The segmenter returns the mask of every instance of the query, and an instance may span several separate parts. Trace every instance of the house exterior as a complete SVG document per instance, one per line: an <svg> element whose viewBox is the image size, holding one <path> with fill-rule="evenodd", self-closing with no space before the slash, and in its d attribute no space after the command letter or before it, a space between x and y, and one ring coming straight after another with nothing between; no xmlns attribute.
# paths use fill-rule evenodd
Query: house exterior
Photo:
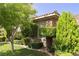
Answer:
<svg viewBox="0 0 79 59"><path fill-rule="evenodd" d="M57 11L54 11L54 12L46 14L39 16L34 17L34 21L33 19L34 23L36 23L40 28L47 27L55 27L57 23L58 19L60 15ZM37 38L41 39L41 40L43 43L44 47L48 46L47 45L46 40L47 42L46 37L42 37L38 34L41 33L39 31L39 27L37 33ZM48 44L50 44L50 43L49 41ZM52 45L50 45L50 46L51 46Z"/></svg>
<svg viewBox="0 0 79 59"><path fill-rule="evenodd" d="M54 11L54 12L46 14L39 16L34 17L34 22L38 24L40 28L41 27L45 27L56 26L56 24L58 20L60 14L56 11Z"/></svg>
<svg viewBox="0 0 79 59"><path fill-rule="evenodd" d="M38 24L38 25L40 28L45 27L52 27L50 26L55 27L57 24L57 22L60 15L57 11L52 12L54 13L50 13L39 16L34 17L34 21L33 19L34 23ZM43 42L44 47L46 47L46 37L41 37L41 41ZM79 15L74 15L74 16L76 20L78 25L79 25ZM40 38L39 33L39 28L38 31L38 35L37 33L38 38Z"/></svg>

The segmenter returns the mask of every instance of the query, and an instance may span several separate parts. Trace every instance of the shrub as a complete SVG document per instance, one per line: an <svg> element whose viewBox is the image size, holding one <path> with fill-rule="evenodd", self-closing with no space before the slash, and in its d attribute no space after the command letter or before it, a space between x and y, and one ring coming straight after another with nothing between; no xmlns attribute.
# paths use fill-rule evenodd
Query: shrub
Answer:
<svg viewBox="0 0 79 59"><path fill-rule="evenodd" d="M52 35L55 39L56 37L56 27L53 27L52 31Z"/></svg>
<svg viewBox="0 0 79 59"><path fill-rule="evenodd" d="M30 43L30 39L31 38L27 37L22 39L21 38L22 44L27 45Z"/></svg>
<svg viewBox="0 0 79 59"><path fill-rule="evenodd" d="M43 47L43 43L41 42L37 43L33 42L35 43L31 43L31 47L35 49L39 49Z"/></svg>
<svg viewBox="0 0 79 59"><path fill-rule="evenodd" d="M23 36L28 37L37 37L38 27L38 25L34 23L29 24L31 25L24 27L26 28L22 28L22 32Z"/></svg>
<svg viewBox="0 0 79 59"><path fill-rule="evenodd" d="M23 36L21 32L17 32L15 35L15 40L20 40L24 37Z"/></svg>
<svg viewBox="0 0 79 59"><path fill-rule="evenodd" d="M48 36L52 36L52 32L53 28L52 27L48 28L50 27L42 27L44 28L40 28L40 35L42 36L46 36L44 37Z"/></svg>
<svg viewBox="0 0 79 59"><path fill-rule="evenodd" d="M20 40L14 40L15 45L16 44L27 45L29 44L30 40L28 37L27 38L23 38Z"/></svg>
<svg viewBox="0 0 79 59"><path fill-rule="evenodd" d="M38 27L38 25L34 23L31 25L32 32L31 30L31 35L29 36L33 37L37 37Z"/></svg>
<svg viewBox="0 0 79 59"><path fill-rule="evenodd" d="M79 43L79 35L78 30L79 32L79 26L78 28L77 23L74 17L73 15L72 17L72 14L68 12L63 12L61 16L59 18L57 25L56 39L55 43L56 45L56 49L59 50L63 51L72 52L73 53L75 48Z"/></svg>
<svg viewBox="0 0 79 59"><path fill-rule="evenodd" d="M7 33L4 27L0 26L0 42L4 42L6 39Z"/></svg>
<svg viewBox="0 0 79 59"><path fill-rule="evenodd" d="M40 35L43 36L51 36L56 37L56 27L42 27L44 28L40 28Z"/></svg>
<svg viewBox="0 0 79 59"><path fill-rule="evenodd" d="M0 37L0 42L4 42L6 39L6 37L2 37L1 39Z"/></svg>
<svg viewBox="0 0 79 59"><path fill-rule="evenodd" d="M40 35L46 37L46 44L47 50L51 52L52 51L53 51L51 47L52 45L53 40L56 36L56 28L54 27L42 27L44 28L40 28Z"/></svg>

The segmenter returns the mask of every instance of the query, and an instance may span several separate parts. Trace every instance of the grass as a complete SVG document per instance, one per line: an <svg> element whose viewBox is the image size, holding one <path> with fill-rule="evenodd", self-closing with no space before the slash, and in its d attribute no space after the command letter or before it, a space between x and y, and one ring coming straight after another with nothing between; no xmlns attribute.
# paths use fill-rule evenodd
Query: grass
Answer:
<svg viewBox="0 0 79 59"><path fill-rule="evenodd" d="M57 56L73 56L73 54L68 52L58 51L56 51L55 54Z"/></svg>
<svg viewBox="0 0 79 59"><path fill-rule="evenodd" d="M24 46L18 45L15 44L15 49L14 53L12 53L10 44L3 44L5 45L0 45L0 56L47 56L49 55L42 52L31 50L24 48L22 47Z"/></svg>

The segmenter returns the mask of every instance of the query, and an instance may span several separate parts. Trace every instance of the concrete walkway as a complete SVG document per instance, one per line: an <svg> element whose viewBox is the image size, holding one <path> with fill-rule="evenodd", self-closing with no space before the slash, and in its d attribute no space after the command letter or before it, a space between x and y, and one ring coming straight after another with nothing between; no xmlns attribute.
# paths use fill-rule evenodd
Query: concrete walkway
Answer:
<svg viewBox="0 0 79 59"><path fill-rule="evenodd" d="M46 48L36 49L29 48L28 46L23 45L23 47L29 49L29 50L33 50L43 52L49 55L50 56L54 56L49 52L48 52Z"/></svg>

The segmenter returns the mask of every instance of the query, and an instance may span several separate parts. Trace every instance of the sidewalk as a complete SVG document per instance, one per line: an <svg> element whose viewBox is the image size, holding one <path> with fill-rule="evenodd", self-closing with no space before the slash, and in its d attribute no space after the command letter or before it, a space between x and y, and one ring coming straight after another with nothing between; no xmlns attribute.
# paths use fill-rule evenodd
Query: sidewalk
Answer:
<svg viewBox="0 0 79 59"><path fill-rule="evenodd" d="M29 48L28 46L23 45L25 49L26 48L30 50L33 50L43 52L49 55L50 56L54 56L49 52L48 52L46 48L36 49Z"/></svg>

